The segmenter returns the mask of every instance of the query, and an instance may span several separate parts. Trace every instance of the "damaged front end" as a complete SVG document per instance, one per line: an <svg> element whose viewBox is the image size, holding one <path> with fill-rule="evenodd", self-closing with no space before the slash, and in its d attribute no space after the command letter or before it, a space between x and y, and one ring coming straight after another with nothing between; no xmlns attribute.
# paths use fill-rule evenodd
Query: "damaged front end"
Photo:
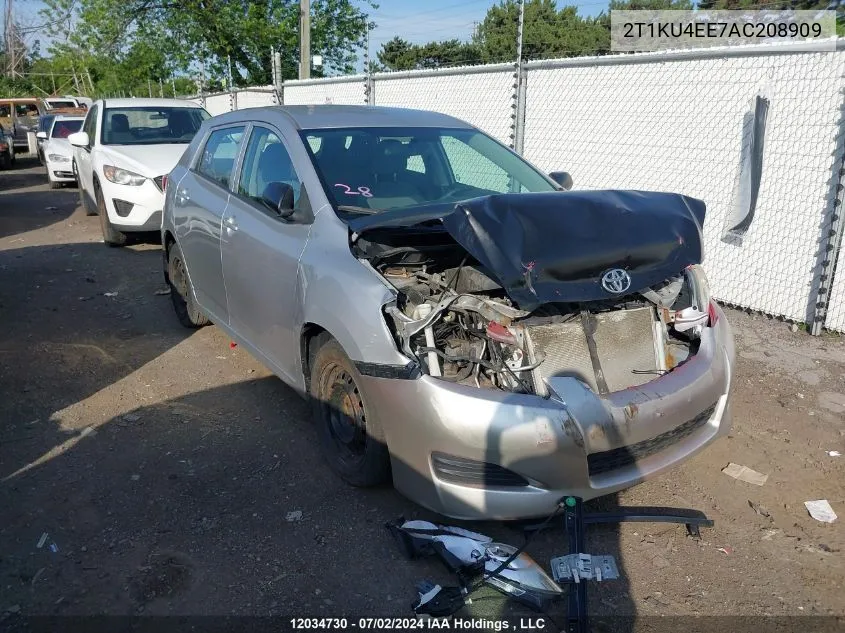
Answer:
<svg viewBox="0 0 845 633"><path fill-rule="evenodd" d="M695 356L702 333L717 317L700 262L703 203L678 195L629 192L572 192L547 194L505 194L466 201L436 216L407 213L404 225L396 218L355 220L354 254L370 263L396 291L396 301L385 306L385 315L400 350L417 360L423 372L437 379L481 388L549 397L548 380L569 375L588 385L595 393L606 394L641 385L676 369Z"/></svg>

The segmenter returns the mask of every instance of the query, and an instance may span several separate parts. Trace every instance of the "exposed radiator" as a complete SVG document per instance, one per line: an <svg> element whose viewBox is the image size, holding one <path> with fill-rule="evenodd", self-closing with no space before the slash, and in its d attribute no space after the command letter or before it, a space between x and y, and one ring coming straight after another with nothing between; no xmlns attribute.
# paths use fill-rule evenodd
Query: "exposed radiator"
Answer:
<svg viewBox="0 0 845 633"><path fill-rule="evenodd" d="M596 352L609 392L617 391L651 381L659 375L662 342L657 336L655 326L657 316L653 307L632 309L594 314ZM576 376L598 393L596 376L585 333L580 319L575 319L570 322L531 326L526 329L535 356L545 355L545 359L532 374L538 393L545 393L544 380L553 376Z"/></svg>

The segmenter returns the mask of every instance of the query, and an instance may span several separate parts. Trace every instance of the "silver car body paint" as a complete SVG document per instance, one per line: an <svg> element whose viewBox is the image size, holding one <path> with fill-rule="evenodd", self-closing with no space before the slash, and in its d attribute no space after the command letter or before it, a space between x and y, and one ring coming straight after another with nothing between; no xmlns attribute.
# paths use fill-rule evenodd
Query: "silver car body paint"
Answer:
<svg viewBox="0 0 845 633"><path fill-rule="evenodd" d="M436 113L371 107L301 106L248 109L225 114L207 120L169 177L162 228L163 238L180 244L198 305L215 323L293 388L304 394L307 385L300 341L304 329L311 323L330 333L354 362L406 367L412 360L398 350L382 310L396 298L396 291L367 262L356 259L349 248L349 227L334 213L298 130L337 127L444 127L474 129L464 122ZM714 327L706 328L697 355L682 366L646 384L600 397L574 377L550 378L551 398L474 388L425 376L397 379L360 375L360 386L383 429L391 455L395 488L423 506L453 517L467 519L512 519L549 514L562 495L570 494L589 499L629 487L682 461L730 429L729 397L734 351L731 329L720 309L715 308L719 318ZM249 208L232 206L231 194L218 185L207 185L217 198L200 211L190 204L174 205L176 196L192 197L202 179L191 170L211 130L245 124L246 128L234 170L236 182L251 126L267 126L282 138L309 199L313 217L299 224L277 221L275 227L263 224L259 258L246 270L249 255L237 253L225 220L235 214L240 231ZM498 464L522 474L531 484L520 488L469 487L437 479L431 460L434 452ZM695 418L711 406L712 414L689 435L630 466L590 477L586 454L622 448L658 437ZM241 269L228 269L233 260Z"/></svg>

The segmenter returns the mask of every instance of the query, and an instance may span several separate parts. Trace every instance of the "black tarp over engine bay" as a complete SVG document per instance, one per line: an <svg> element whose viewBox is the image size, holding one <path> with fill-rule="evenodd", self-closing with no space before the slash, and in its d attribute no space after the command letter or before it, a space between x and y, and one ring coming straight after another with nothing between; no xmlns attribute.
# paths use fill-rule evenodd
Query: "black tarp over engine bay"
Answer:
<svg viewBox="0 0 845 633"><path fill-rule="evenodd" d="M703 261L702 228L705 216L705 204L700 200L672 193L603 190L542 193L498 194L471 199L446 207L424 207L401 209L349 220L349 228L358 235L375 228L408 227L439 218L449 235L481 264L522 310L530 311L545 303L604 300L612 296L601 284L601 274L612 268L623 268L629 275L632 283L625 293L634 293L678 275L688 266Z"/></svg>

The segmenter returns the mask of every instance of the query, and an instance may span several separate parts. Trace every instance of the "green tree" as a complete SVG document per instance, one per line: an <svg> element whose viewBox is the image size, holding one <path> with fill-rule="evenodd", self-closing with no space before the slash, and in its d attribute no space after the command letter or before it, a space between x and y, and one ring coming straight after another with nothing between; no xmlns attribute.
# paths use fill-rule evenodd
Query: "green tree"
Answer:
<svg viewBox="0 0 845 633"><path fill-rule="evenodd" d="M64 34L66 43L74 49L89 51L93 57L113 60L119 65L129 63L124 69L151 72L160 68L152 77L178 69L184 71L202 62L209 77L224 77L231 58L234 85L268 84L271 80L271 47L280 50L282 57L282 75L286 78L296 78L299 58L299 0L47 0L43 15L54 27L54 36ZM314 0L311 6L312 52L323 56L325 69L341 72L351 72L366 31L366 15L350 0ZM370 0L364 0L365 4L376 7Z"/></svg>
<svg viewBox="0 0 845 633"><path fill-rule="evenodd" d="M603 13L595 18L585 18L579 15L576 7L568 6L558 9L555 0L526 0L525 8L523 38L523 58L528 59L585 55L606 51L609 47L609 22ZM504 0L490 8L472 40L480 50L483 61L489 63L511 61L516 58L519 15L520 8L517 0Z"/></svg>
<svg viewBox="0 0 845 633"><path fill-rule="evenodd" d="M481 55L477 46L471 43L462 42L458 39L436 42L431 42L422 45L412 44L398 37L394 37L391 41L385 42L377 55L381 68L392 71L443 67L448 66L476 64L481 63Z"/></svg>

